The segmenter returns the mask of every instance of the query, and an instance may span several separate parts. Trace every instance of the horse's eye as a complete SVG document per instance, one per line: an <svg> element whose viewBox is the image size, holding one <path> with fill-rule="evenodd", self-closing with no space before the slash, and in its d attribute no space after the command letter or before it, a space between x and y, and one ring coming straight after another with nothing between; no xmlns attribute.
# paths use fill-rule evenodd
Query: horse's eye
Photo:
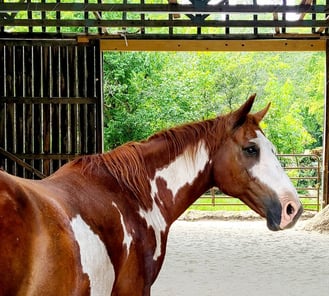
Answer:
<svg viewBox="0 0 329 296"><path fill-rule="evenodd" d="M243 150L247 155L248 156L254 156L258 155L259 150L257 146L255 145L251 146L250 146L243 148Z"/></svg>

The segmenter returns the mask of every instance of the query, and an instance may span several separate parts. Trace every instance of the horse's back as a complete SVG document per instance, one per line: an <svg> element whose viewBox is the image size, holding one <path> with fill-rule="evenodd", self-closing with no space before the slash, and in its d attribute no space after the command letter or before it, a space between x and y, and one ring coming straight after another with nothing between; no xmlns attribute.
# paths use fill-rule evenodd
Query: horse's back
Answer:
<svg viewBox="0 0 329 296"><path fill-rule="evenodd" d="M43 192L44 188L38 182L25 180L0 172L0 295L88 295L88 281L82 273L78 255L79 250L72 237L69 219L59 204L50 198L45 197L49 192Z"/></svg>

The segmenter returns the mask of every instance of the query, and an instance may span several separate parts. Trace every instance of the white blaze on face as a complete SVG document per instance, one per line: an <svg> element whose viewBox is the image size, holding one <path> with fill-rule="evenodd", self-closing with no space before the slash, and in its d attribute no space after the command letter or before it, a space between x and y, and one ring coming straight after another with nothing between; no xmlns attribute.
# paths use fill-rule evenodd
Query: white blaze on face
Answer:
<svg viewBox="0 0 329 296"><path fill-rule="evenodd" d="M115 277L114 267L111 262L104 244L97 234L95 234L79 215L72 219L71 226L75 237L80 249L80 256L83 272L88 275L90 283L90 295L95 296L103 296L111 295L111 293Z"/></svg>
<svg viewBox="0 0 329 296"><path fill-rule="evenodd" d="M131 234L128 233L126 226L124 222L123 216L122 214L115 203L113 202L112 201L112 206L114 206L116 208L120 215L120 221L122 226L123 232L123 237L124 235L123 241L123 245L127 246L126 247L127 255L128 258L129 254L130 246L132 241L132 237Z"/></svg>
<svg viewBox="0 0 329 296"><path fill-rule="evenodd" d="M275 192L276 192L279 198L285 197L289 192L296 197L296 201L298 201L298 196L296 190L288 177L281 166L281 165L275 154L273 145L260 131L256 131L257 135L257 138L251 140L250 142L256 143L260 150L260 157L259 162L254 165L250 170L250 172L253 176L258 178L261 182L265 184Z"/></svg>
<svg viewBox="0 0 329 296"><path fill-rule="evenodd" d="M180 155L166 167L156 170L154 178L150 180L151 190L151 196L153 200L152 209L146 211L141 208L139 214L146 220L148 227L152 227L154 231L156 240L156 249L153 258L155 261L161 254L161 233L166 230L167 224L155 200L155 199L158 194L158 189L156 181L159 178L163 179L166 183L168 189L172 192L173 202L175 202L176 195L181 188L188 184L192 184L197 177L199 173L203 171L206 165L209 161L209 153L203 140L199 145L193 158L189 151L186 151Z"/></svg>

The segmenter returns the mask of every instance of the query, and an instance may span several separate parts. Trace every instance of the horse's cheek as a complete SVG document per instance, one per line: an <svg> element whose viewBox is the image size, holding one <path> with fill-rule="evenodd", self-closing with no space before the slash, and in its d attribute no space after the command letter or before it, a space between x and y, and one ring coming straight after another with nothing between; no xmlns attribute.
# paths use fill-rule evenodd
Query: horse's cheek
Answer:
<svg viewBox="0 0 329 296"><path fill-rule="evenodd" d="M235 164L232 159L229 158L227 154L223 153L218 153L215 158L213 170L213 172L215 184L219 189L223 191L227 191L226 184L231 184L230 180L235 177L234 176L234 169L231 167L235 165ZM229 163L231 163L231 166L228 166Z"/></svg>

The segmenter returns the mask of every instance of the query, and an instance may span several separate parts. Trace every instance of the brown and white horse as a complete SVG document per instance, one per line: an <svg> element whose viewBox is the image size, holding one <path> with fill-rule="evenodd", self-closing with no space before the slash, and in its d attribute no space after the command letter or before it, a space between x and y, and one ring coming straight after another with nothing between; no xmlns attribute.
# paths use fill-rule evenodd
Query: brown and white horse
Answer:
<svg viewBox="0 0 329 296"><path fill-rule="evenodd" d="M270 107L254 114L249 113L254 100L252 95L248 101L235 112L209 120L188 124L161 132L140 143L128 143L108 153L83 157L69 163L47 178L40 181L26 180L0 172L0 295L116 295L125 296L150 295L151 286L158 274L165 255L167 237L170 226L193 202L209 188L216 186L229 195L237 197L266 219L268 226L272 231L292 227L301 214L302 207L294 188L278 162L271 143L266 139L258 125Z"/></svg>

